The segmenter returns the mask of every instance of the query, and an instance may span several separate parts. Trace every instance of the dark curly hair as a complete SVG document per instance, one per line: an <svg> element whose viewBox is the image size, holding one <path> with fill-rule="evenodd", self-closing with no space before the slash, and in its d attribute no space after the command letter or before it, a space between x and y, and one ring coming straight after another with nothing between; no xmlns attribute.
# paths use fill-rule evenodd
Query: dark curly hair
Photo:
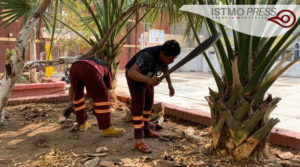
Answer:
<svg viewBox="0 0 300 167"><path fill-rule="evenodd" d="M180 46L178 42L174 40L169 40L165 42L162 46L162 52L163 52L165 56L170 57L175 57L179 55L181 51L181 50Z"/></svg>

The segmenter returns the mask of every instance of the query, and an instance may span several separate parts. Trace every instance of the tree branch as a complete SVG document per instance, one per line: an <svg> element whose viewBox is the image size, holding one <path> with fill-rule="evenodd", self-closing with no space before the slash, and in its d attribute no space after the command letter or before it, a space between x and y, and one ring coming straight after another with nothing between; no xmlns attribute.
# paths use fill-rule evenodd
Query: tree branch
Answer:
<svg viewBox="0 0 300 167"><path fill-rule="evenodd" d="M26 62L24 66L24 70L28 70L32 68L43 67L60 65L61 64L71 64L80 59L87 58L89 58L93 56L99 52L103 51L107 45L108 40L111 35L113 31L122 20L129 15L130 15L140 9L149 6L146 4L138 4L136 0L135 2L131 8L130 8L126 11L115 21L113 23L109 29L106 33L104 37L100 41L93 45L93 46L90 50L85 53L84 54L73 57L67 57L56 59L58 60L48 61L43 60L41 61L30 61Z"/></svg>

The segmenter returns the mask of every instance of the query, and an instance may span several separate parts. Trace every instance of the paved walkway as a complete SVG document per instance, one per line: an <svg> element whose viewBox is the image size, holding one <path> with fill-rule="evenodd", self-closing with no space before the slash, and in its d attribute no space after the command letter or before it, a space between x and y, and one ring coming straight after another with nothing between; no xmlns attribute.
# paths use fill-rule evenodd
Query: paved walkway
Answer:
<svg viewBox="0 0 300 167"><path fill-rule="evenodd" d="M211 74L207 73L195 72L176 72L171 75L172 82L175 89L175 96L169 97L169 92L166 81L164 81L159 85L155 87L155 101L168 103L180 106L185 108L196 109L206 112L210 112L209 108L206 101L204 97L208 95L208 88L212 88L213 90L217 90L217 87L215 86L215 82ZM277 108L272 112L271 117L279 118L281 122L276 125L276 127L289 130L300 133L300 78L280 77L275 83L268 92L272 94L273 97L281 97L282 99L279 103ZM126 79L123 70L118 75L117 87L116 91L124 93L129 95L129 91L127 87Z"/></svg>

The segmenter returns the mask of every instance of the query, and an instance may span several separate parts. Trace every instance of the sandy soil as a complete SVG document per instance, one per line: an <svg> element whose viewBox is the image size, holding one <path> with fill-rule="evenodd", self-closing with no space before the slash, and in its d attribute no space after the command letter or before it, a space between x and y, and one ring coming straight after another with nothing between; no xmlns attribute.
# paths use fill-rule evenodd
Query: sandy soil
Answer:
<svg viewBox="0 0 300 167"><path fill-rule="evenodd" d="M0 144L1 148L0 157L0 166L81 166L91 162L94 158L90 154L95 154L98 147L107 147L108 151L102 153L97 162L98 166L200 166L300 166L300 151L276 146L267 146L266 157L262 159L252 158L248 161L237 162L226 156L224 151L218 153L211 150L210 143L210 129L199 125L187 123L177 119L167 117L163 123L164 129L159 131L164 137L157 139L146 139L147 143L152 147L154 153L148 154L144 154L137 151L134 147L133 131L132 124L124 120L129 109L127 104L118 102L114 102L113 106L114 110L112 114L113 124L118 127L122 127L126 130L125 134L119 137L102 137L97 125L95 117L89 111L89 122L93 125L87 132L71 131L75 121L74 113L68 120L63 120L63 110L67 107L67 103L54 104L48 103L37 103L7 107L7 113L8 121L7 125L0 127ZM189 128L194 130L194 136L187 136L184 132Z"/></svg>

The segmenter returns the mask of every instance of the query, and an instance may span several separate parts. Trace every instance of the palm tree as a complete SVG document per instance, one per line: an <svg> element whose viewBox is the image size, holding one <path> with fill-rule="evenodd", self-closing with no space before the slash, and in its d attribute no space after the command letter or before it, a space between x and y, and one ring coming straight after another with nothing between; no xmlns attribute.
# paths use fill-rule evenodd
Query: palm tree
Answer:
<svg viewBox="0 0 300 167"><path fill-rule="evenodd" d="M136 1L128 0L106 0L102 1L94 0L90 1L86 0L82 0L77 2L74 2L70 0L62 0L62 4L76 15L79 19L81 25L82 25L81 29L76 30L71 26L62 18L56 20L65 26L70 30L78 35L89 45L92 46L97 42L101 41L104 37L107 32L110 28L113 22L115 22L122 14L136 3ZM113 31L108 39L107 43L107 47L105 47L104 51L97 54L97 57L107 63L107 67L108 67L112 75L113 81L115 81L118 67L118 63L116 60L120 53L126 39L130 34L137 26L141 21L149 12L149 10L142 10L136 9L137 12L135 12L126 17L122 21ZM124 31L124 29L130 19L134 18L133 15L137 15L137 19L129 30L130 31ZM78 3L84 5L84 9L83 13L78 11L76 7L77 7ZM142 16L138 17L141 12Z"/></svg>
<svg viewBox="0 0 300 167"><path fill-rule="evenodd" d="M66 21L63 17L56 20L62 24L70 30L75 33L86 42L89 46L93 46L97 42L101 41L111 27L113 22L114 22L126 11L131 7L138 4L139 8L137 8L135 12L129 15L122 20L112 32L107 41L107 45L103 51L98 53L97 57L107 63L108 68L112 75L113 87L115 87L117 71L119 67L116 60L120 54L123 46L127 38L136 28L141 21L147 17L153 16L158 11L153 9L153 7L148 7L155 4L155 2L140 1L132 0L107 0L103 1L95 0L87 1L89 0L83 0L75 2L70 0L61 0L62 4L69 10L73 12L79 21L82 26L80 29L74 29L72 25ZM83 11L76 9L79 3L85 7ZM129 26L129 21L132 23ZM127 27L126 31L125 29L126 25Z"/></svg>
<svg viewBox="0 0 300 167"><path fill-rule="evenodd" d="M111 28L113 23L126 11L131 8L136 6L135 11L123 19L122 20L111 33L107 41L107 45L103 51L97 53L97 57L107 63L108 68L112 74L113 88L116 88L116 77L119 64L116 60L122 51L122 48L125 43L127 38L137 27L141 21L156 22L159 15L162 21L163 17L168 17L174 20L179 17L176 13L174 8L176 3L184 4L182 1L162 0L155 0L151 1L145 0L95 0L82 0L77 2L70 0L61 0L61 4L69 11L77 17L75 23L69 22L63 17L55 19L71 31L79 36L84 42L91 47L96 43L100 42ZM84 10L78 8L79 4L84 6ZM78 28L78 24L82 26ZM50 15L49 15L51 17L55 17Z"/></svg>
<svg viewBox="0 0 300 167"><path fill-rule="evenodd" d="M142 20L154 21L159 15L161 20L166 16L174 20L178 17L175 11L175 4L183 4L183 2L179 0L154 0L152 1L144 0L83 0L79 1L67 0L55 0L55 11L46 12L46 17L43 17L44 25L52 27L51 47L53 42L54 32L57 28L55 22L59 22L83 40L92 49L80 56L76 56L67 58L62 58L58 60L48 61L32 61L25 63L24 69L30 69L38 67L53 66L61 64L67 64L72 63L78 59L90 57L97 53L96 56L107 63L107 65L112 75L113 81L115 82L118 66L117 57L121 54L121 49L124 44L126 39L136 28ZM62 11L67 8L68 12L73 12L74 18L76 21L74 25L66 19L62 13L61 17L57 13L59 7ZM12 7L14 2L9 0L4 0L8 2ZM132 24L125 29L124 29L130 20ZM53 23L48 20L53 19ZM186 2L190 2L194 0L189 0ZM84 6L84 10L82 10L82 6Z"/></svg>
<svg viewBox="0 0 300 167"><path fill-rule="evenodd" d="M211 110L212 128L212 145L214 149L218 150L222 149L233 155L234 158L239 159L247 158L256 153L262 153L264 147L271 129L280 121L278 119L270 118L270 115L280 100L279 96L274 98L271 94L266 95L268 90L280 75L300 59L299 57L293 61L286 63L291 54L283 59L273 69L272 67L285 50L300 36L300 32L295 31L300 23L300 18L296 23L289 31L282 36L266 38L256 37L233 31L234 42L231 43L228 36L229 32L225 30L224 26L205 17L204 22L208 31L213 35L220 31L223 35L223 41L219 40L214 47L218 58L222 73L220 77L205 53L204 56L209 65L216 83L218 90L216 91L209 89L210 95L206 97ZM243 4L255 4L256 2L260 4L276 4L279 0L264 0L260 1L250 0L226 0L221 3L230 5ZM201 27L198 22L193 21L193 15L188 12L189 25L192 29L198 42L201 43L197 35L198 29L195 27ZM208 4L219 4L221 1L208 0ZM198 0L198 4L207 4L204 0Z"/></svg>

